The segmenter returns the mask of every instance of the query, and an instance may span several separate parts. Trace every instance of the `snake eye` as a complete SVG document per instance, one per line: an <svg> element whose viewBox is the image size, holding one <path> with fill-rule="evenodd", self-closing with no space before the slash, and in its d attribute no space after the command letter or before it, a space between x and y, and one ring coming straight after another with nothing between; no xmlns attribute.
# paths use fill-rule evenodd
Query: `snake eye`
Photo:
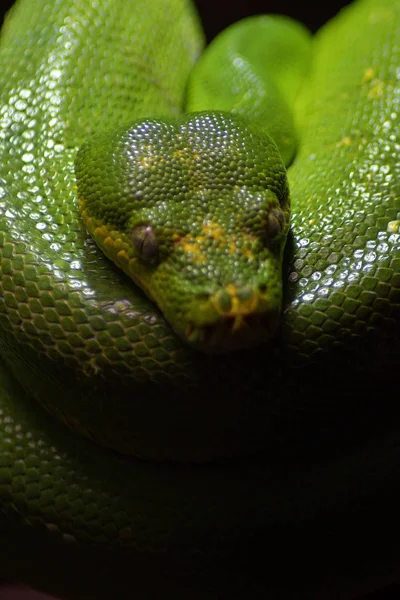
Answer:
<svg viewBox="0 0 400 600"><path fill-rule="evenodd" d="M155 231L150 225L138 225L132 230L131 238L133 247L139 257L143 260L149 262L155 262L158 255L158 244Z"/></svg>
<svg viewBox="0 0 400 600"><path fill-rule="evenodd" d="M267 218L266 231L268 238L274 238L278 236L282 232L284 225L284 216L282 212L279 208L272 208L269 213Z"/></svg>

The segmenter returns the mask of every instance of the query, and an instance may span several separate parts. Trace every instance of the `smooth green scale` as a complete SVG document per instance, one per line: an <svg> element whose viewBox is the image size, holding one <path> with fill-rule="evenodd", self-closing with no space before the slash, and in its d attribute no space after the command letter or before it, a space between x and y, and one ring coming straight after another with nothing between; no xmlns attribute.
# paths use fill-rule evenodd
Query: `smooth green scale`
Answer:
<svg viewBox="0 0 400 600"><path fill-rule="evenodd" d="M52 6L42 44L23 46L26 27L14 17L3 39L3 60L6 84L3 93L3 212L0 223L2 234L2 353L25 387L57 416L91 438L125 452L160 458L204 459L246 452L263 444L266 430L281 432L270 415L278 412L280 420L298 409L298 395L312 399L319 387L316 378L343 368L347 360L363 368L367 355L383 364L391 360L398 297L398 236L389 229L398 217L397 162L397 121L391 117L397 92L395 70L397 29L396 4L380 9L383 16L370 23L366 15L354 34L345 20L335 62L328 41L316 54L314 76L305 91L303 102L309 116L300 154L290 173L294 210L292 220L297 246L289 266L283 330L273 347L217 361L200 356L178 340L154 307L102 255L87 236L77 208L73 161L83 134L99 127L100 119L106 129L155 102L153 111L166 112L174 91L176 112L183 94L186 75L197 51L188 25L188 55L167 36L143 18L144 33L129 25L128 16L104 4L77 11L64 4ZM161 96L153 93L152 82L164 75L169 82L168 70L156 63L154 75L134 67L145 54L148 66L158 38L166 39L165 59L167 66L177 61L183 72L174 71L182 86L171 84L171 93L164 92L167 82L156 84ZM110 18L116 19L112 38L99 55L93 44L86 48L88 20L95 27ZM312 357L315 361L300 376L289 376L283 386L282 374ZM187 13L179 3L172 21L186 30ZM129 45L134 55L126 55L127 38L137 34L141 46ZM384 43L393 48L390 60L378 50ZM348 74L349 55L355 64L353 78ZM32 17L33 26L41 30L44 21ZM111 100L118 88L118 111ZM358 353L359 339L369 351ZM131 107L134 95L142 108ZM94 93L96 81L101 87L101 94ZM77 381L71 398L70 381ZM374 349L379 342L381 350L377 358ZM265 366L270 367L266 389ZM131 81L132 91L120 82ZM115 65L110 74L109 59Z"/></svg>
<svg viewBox="0 0 400 600"><path fill-rule="evenodd" d="M211 360L181 346L162 319L90 241L78 219L73 174L73 127L64 129L74 96L92 101L94 114L109 124L117 109L97 109L108 76L111 98L119 83L128 81L108 65L132 45L118 45L129 19L123 8L107 14L94 3L75 4L79 25L63 31L76 53L70 64L58 36L74 3L54 4L55 14L30 1L15 12L1 51L2 92L1 201L1 351L9 366L36 400L57 401L52 410L61 418L68 413L75 427L108 444L150 456L204 458L268 445L265 455L228 464L193 467L128 461L75 436L40 413L6 372L2 372L0 449L1 565L20 579L101 598L104 583L134 585L139 595L163 594L174 576L179 575L181 596L224 594L230 585L235 593L264 595L287 576L305 554L305 540L316 548L306 565L313 587L327 563L336 565L343 557L322 552L335 534L343 552L351 555L345 573L353 572L358 556L355 540L365 541L364 562L385 545L373 543L377 529L398 539L398 443L396 378L399 354L399 250L398 217L400 192L398 166L399 126L397 116L400 21L398 2L358 2L319 34L316 42L314 71L302 101L303 145L291 170L293 243L288 249L288 280L282 336L274 347ZM167 4L163 22L157 18L162 5L146 2L143 21L151 35L166 36L163 23L180 3ZM67 151L54 149L57 168L44 169L51 150L45 144L32 145L36 135L61 144L63 130L68 133ZM49 77L57 54L78 78ZM174 36L172 46L177 53L167 64L179 64L185 55ZM104 54L91 71L97 44ZM28 23L35 23L41 32L28 37ZM303 444L275 444L301 438ZM187 26L187 48L194 38ZM131 60L128 72L137 73ZM56 94L59 82L65 94ZM93 39L86 29L91 22Z"/></svg>
<svg viewBox="0 0 400 600"><path fill-rule="evenodd" d="M284 163L288 166L294 158L299 142L299 138L294 110L298 95L310 68L311 56L311 34L303 25L283 16L258 15L240 21L225 29L204 52L191 74L186 95L186 108L189 112L206 109L231 111L249 121L260 130L265 131L273 138L279 149Z"/></svg>

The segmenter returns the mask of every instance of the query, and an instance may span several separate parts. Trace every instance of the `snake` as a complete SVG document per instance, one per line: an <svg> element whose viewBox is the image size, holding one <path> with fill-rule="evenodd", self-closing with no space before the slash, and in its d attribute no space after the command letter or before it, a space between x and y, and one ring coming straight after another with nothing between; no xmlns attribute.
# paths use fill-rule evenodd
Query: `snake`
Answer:
<svg viewBox="0 0 400 600"><path fill-rule="evenodd" d="M296 582L284 581L285 597L300 597L298 586L330 580L331 538L343 542L335 571L365 573L384 556L379 537L390 522L394 554L400 468L398 406L400 275L400 74L400 4L395 0L355 0L312 37L303 26L285 17L252 17L225 30L203 53L204 37L196 9L189 0L17 0L7 17L1 33L0 160L0 562L3 574L66 598L135 597L219 598L272 597L290 571Z"/></svg>

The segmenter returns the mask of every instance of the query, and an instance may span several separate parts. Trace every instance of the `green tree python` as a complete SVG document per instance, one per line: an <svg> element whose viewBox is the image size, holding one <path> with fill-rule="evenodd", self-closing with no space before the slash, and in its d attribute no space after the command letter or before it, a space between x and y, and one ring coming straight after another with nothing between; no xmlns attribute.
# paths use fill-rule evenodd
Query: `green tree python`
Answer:
<svg viewBox="0 0 400 600"><path fill-rule="evenodd" d="M285 19L261 18L261 35L254 33L251 19L244 29L250 51L222 36L198 63L204 37L193 5L185 0L19 0L7 18L1 36L0 167L0 425L0 566L3 573L67 597L98 598L129 583L135 598L157 598L172 590L181 598L264 597L280 587L283 572L308 581L329 578L329 535L343 542L337 570L360 572L385 553L373 542L390 525L394 541L400 528L393 518L399 498L400 463L396 382L399 353L400 263L400 4L395 0L358 0L328 23L311 42L303 27ZM270 40L261 55L259 37ZM271 78L263 81L265 64Z"/></svg>

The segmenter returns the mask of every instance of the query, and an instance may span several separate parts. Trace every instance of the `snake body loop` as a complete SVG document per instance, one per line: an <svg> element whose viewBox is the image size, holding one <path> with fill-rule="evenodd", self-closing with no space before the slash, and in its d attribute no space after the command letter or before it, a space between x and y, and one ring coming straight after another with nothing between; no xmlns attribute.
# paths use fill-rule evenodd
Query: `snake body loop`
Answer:
<svg viewBox="0 0 400 600"><path fill-rule="evenodd" d="M0 344L0 555L3 568L17 578L67 596L101 597L110 581L134 579L138 595L155 597L178 576L183 598L188 589L223 594L228 581L237 593L264 593L274 577L274 567L303 555L305 530L319 549L334 529L339 538L364 521L348 507L363 506L368 515L389 515L399 477L397 394L394 385L399 361L400 256L400 201L399 124L400 4L395 0L358 0L327 24L313 41L311 69L295 102L299 149L288 173L291 201L291 222L283 264L283 312L272 342L234 353L208 356L188 346L173 331L155 304L106 258L89 235L80 214L74 164L78 149L101 127L112 129L136 119L181 114L188 76L202 49L203 35L192 4L183 0L100 0L19 0L3 26L0 50ZM215 310L230 312L229 302L241 307L252 297L247 288L225 285L212 296ZM144 229L135 229L133 247L153 259L154 241ZM201 233L211 246L226 235L210 223ZM195 239L175 242L193 253ZM257 449L261 454L225 463L222 459L249 455ZM266 550L274 557L265 576ZM82 575L79 585L71 581L70 572ZM126 459L125 454L158 461Z"/></svg>

